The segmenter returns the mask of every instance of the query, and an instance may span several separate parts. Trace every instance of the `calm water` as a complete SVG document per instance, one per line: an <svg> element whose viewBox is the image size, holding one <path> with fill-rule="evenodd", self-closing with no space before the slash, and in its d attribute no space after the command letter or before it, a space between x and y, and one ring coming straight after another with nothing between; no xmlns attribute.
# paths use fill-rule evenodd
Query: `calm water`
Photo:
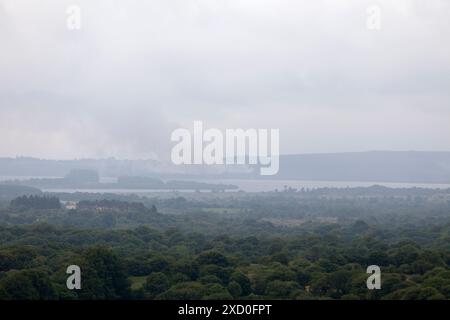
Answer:
<svg viewBox="0 0 450 320"><path fill-rule="evenodd" d="M286 187L299 189L303 188L307 189L329 187L339 188L356 187L367 187L375 185L379 185L394 188L409 188L414 187L438 189L443 189L450 188L450 184L418 183L403 183L381 182L336 181L316 181L294 180L251 180L229 179L185 179L183 180L202 182L215 184L219 183L237 185L239 189L248 192L261 192L278 190L282 190ZM174 191L185 192L192 192L195 190L181 190L165 189L161 190L155 189L72 189L45 189L42 191L57 192L85 192L108 193L139 193L170 192ZM33 178L56 178L54 177L38 177L22 176L18 177L6 176L0 176L0 181L11 180L23 180ZM116 178L102 177L100 182L107 183L112 183L116 181ZM236 190L232 190L231 192L236 192Z"/></svg>
<svg viewBox="0 0 450 320"><path fill-rule="evenodd" d="M0 176L0 182L5 181L15 181L13 180L22 181L32 179L53 179L64 178L60 176ZM100 182L103 183L115 183L117 182L117 178L113 177L100 177Z"/></svg>
<svg viewBox="0 0 450 320"><path fill-rule="evenodd" d="M213 180L206 179L208 180L196 180L200 182L230 184L237 185L242 190L250 192L255 192L274 191L275 189L282 190L286 187L296 188L297 189L306 188L310 189L315 188L322 188L326 187L333 188L362 187L367 187L375 185L379 185L394 188L410 188L415 187L437 189L435 188L443 189L450 188L450 184L419 183L403 183L381 182L368 182L346 181L316 181L294 180L237 180L233 179Z"/></svg>
<svg viewBox="0 0 450 320"><path fill-rule="evenodd" d="M0 182L3 181L17 180L21 181L31 179L40 178L44 179L45 178L52 179L56 178L60 178L62 177L50 176L0 176Z"/></svg>
<svg viewBox="0 0 450 320"><path fill-rule="evenodd" d="M367 187L375 185L380 185L392 188L410 188L415 187L437 189L443 189L450 188L450 184L413 183L372 182L338 181L312 181L290 180L241 180L227 179L219 180L201 179L191 180L193 181L211 183L219 183L237 185L240 190L248 192L262 192L273 191L277 189L281 191L286 187L296 188L297 189L306 188L310 189L327 187L334 188L361 187ZM171 192L175 191L182 192L192 192L196 190L181 190L165 189L161 190L155 189L94 189L49 189L43 191L54 192L86 192L109 193L131 193L140 194L160 192ZM235 192L238 190L231 190L227 192Z"/></svg>

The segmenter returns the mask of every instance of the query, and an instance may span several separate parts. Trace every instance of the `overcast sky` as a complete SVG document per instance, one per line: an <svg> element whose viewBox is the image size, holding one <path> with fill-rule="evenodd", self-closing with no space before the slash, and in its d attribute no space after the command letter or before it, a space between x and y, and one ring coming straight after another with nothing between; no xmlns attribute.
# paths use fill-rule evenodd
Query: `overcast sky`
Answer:
<svg viewBox="0 0 450 320"><path fill-rule="evenodd" d="M333 0L130 0L124 1L94 0L0 0L0 156L33 156L47 158L113 157L122 158L168 157L170 153L170 132L177 127L192 127L193 120L203 120L205 127L232 128L280 128L281 153L335 152L377 150L450 150L450 0L399 0L393 1ZM79 5L82 11L81 31L70 31L66 25L66 8L73 3ZM371 4L381 7L381 30L371 30L366 27L367 9Z"/></svg>

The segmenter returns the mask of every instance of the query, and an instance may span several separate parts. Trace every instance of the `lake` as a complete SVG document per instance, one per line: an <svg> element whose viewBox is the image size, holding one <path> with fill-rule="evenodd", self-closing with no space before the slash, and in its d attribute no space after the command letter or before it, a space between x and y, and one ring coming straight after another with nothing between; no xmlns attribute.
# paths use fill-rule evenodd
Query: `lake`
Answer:
<svg viewBox="0 0 450 320"><path fill-rule="evenodd" d="M175 179L177 180L192 181L216 184L228 184L237 185L240 190L247 192L265 192L277 190L281 191L286 187L298 189L304 188L308 189L329 187L330 188L367 187L375 185L379 185L392 188L411 188L416 187L420 188L441 189L445 189L450 188L450 184L438 183L408 183L386 182L349 181L319 181L297 180L263 180L227 179ZM81 192L110 193L139 193L170 192L174 191L183 192L192 192L196 190L150 189L121 189L43 189L43 191L54 192L70 192L68 193ZM55 178L57 177L19 176L0 176L0 181L13 180L23 180L33 178ZM101 177L100 181L103 183L114 183L118 179L111 177ZM239 190L230 190L229 192L235 192ZM204 193L208 190L202 190Z"/></svg>
<svg viewBox="0 0 450 320"><path fill-rule="evenodd" d="M329 187L329 188L368 187L375 185L379 185L394 188L414 188L412 187L435 189L445 189L450 188L450 184L415 183L371 182L345 181L315 181L293 180L251 180L229 179L221 179L217 180L211 179L189 179L189 181L193 181L209 183L238 185L239 190L230 190L226 192L236 192L240 190L247 192L265 192L278 190L281 191L286 187L298 189L304 188L309 189ZM160 192L192 192L196 190L150 189L65 189L46 189L43 191L54 192L86 192L109 193L131 193L140 194ZM208 190L200 190L203 192L211 192Z"/></svg>

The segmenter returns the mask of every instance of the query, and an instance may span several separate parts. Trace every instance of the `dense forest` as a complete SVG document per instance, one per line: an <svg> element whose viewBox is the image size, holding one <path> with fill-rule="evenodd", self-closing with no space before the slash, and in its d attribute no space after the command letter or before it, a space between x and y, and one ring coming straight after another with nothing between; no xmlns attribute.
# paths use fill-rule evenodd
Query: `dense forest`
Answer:
<svg viewBox="0 0 450 320"><path fill-rule="evenodd" d="M57 198L61 208L44 209L37 206L16 206L24 197L4 203L0 211L0 299L446 299L450 298L450 190L408 189L390 189L376 186L369 188L294 190L288 188L281 192L255 193L206 193L151 195L147 196L79 193L75 194L49 194L32 198L36 202ZM70 265L79 265L82 273L82 290L69 290L66 286L66 268ZM381 269L381 290L368 290L366 267L377 264ZM77 208L65 208L66 202L77 202Z"/></svg>

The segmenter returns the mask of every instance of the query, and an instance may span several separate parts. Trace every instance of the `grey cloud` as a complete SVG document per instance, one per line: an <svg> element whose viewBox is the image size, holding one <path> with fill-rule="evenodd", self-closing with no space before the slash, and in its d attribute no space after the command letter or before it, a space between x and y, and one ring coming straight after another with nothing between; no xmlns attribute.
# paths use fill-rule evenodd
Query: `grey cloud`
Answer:
<svg viewBox="0 0 450 320"><path fill-rule="evenodd" d="M450 21L450 6L448 2L435 0L378 1L382 9L382 30L375 32L365 28L366 9L373 1L312 1L266 0L222 1L218 0L128 1L50 1L2 0L0 4L0 35L3 40L0 52L0 133L5 138L0 141L0 155L38 155L44 157L116 156L120 158L167 157L170 147L170 131L179 125L190 126L195 119L203 120L208 126L227 127L275 127L281 129L282 151L287 153L392 149L448 150L450 129L443 120L450 118ZM65 8L72 3L79 4L83 11L81 32L69 32L65 27Z"/></svg>

